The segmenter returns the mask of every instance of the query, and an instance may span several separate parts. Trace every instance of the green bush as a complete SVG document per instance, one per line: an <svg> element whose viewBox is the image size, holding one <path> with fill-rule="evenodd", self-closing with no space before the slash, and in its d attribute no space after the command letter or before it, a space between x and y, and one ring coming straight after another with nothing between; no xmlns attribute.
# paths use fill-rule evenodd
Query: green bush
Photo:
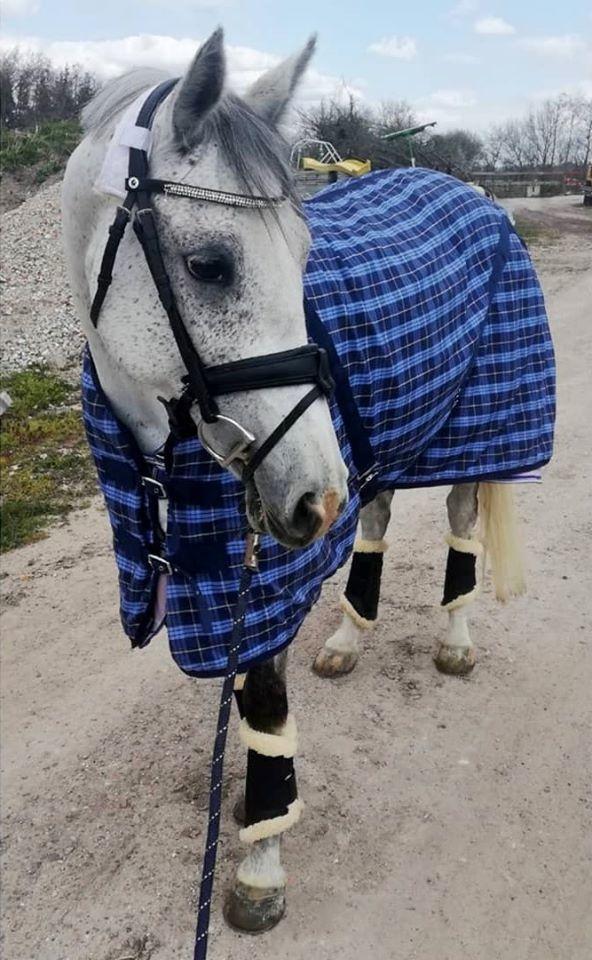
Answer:
<svg viewBox="0 0 592 960"><path fill-rule="evenodd" d="M84 503L87 496L96 490L96 481L86 442L78 400L80 390L44 367L35 366L0 379L0 388L10 394L13 403L0 420L0 516L1 522L0 551L8 550L44 536L51 517L64 517L71 509Z"/></svg>
<svg viewBox="0 0 592 960"><path fill-rule="evenodd" d="M22 132L3 129L0 136L0 172L5 171L15 172L24 167L42 164L39 172L46 171L42 179L50 174L61 169L71 152L75 149L81 138L81 129L78 121L66 120L46 122L34 131Z"/></svg>

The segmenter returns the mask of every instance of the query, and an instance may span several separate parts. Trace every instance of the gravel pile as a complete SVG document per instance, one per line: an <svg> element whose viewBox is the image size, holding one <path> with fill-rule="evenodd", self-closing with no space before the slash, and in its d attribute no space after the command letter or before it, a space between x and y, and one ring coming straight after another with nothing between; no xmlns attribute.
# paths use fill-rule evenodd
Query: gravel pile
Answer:
<svg viewBox="0 0 592 960"><path fill-rule="evenodd" d="M0 365L5 372L20 369L32 363L44 363L64 367L78 360L83 342L79 321L74 314L62 249L60 225L60 182L43 189L15 209L3 214L0 223L0 286L2 334Z"/></svg>

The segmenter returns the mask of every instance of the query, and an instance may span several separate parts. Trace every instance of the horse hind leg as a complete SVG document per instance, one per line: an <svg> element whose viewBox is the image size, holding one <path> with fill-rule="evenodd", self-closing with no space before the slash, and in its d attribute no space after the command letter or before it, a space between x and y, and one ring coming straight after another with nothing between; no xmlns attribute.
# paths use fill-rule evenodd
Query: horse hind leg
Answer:
<svg viewBox="0 0 592 960"><path fill-rule="evenodd" d="M299 820L302 802L298 801L293 759L296 749L296 724L288 712L285 672L286 654L252 667L247 673L243 689L236 694L241 716L240 738L248 750L246 785L241 840L248 845L248 852L239 866L234 884L226 899L225 918L232 927L252 933L261 933L278 924L285 911L285 875L281 862L281 834Z"/></svg>
<svg viewBox="0 0 592 960"><path fill-rule="evenodd" d="M387 546L384 539L391 513L392 491L384 491L364 507L360 514L361 538L356 540L346 589L341 601L343 613L342 620L337 630L326 642L313 663L313 670L318 676L331 678L347 674L355 667L359 654L361 638L364 632L373 627L377 619L383 556Z"/></svg>
<svg viewBox="0 0 592 960"><path fill-rule="evenodd" d="M449 547L442 604L448 615L448 622L446 635L434 659L438 669L447 674L468 675L475 665L475 649L469 633L466 611L478 592L476 577L476 560L483 552L482 544L472 536L478 514L477 483L454 485L447 498L447 507L451 533L447 538Z"/></svg>

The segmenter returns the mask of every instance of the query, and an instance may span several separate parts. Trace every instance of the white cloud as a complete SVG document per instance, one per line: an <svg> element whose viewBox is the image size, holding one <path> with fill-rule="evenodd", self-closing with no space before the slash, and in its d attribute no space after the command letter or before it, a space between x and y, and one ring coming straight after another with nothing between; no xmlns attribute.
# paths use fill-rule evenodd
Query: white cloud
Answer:
<svg viewBox="0 0 592 960"><path fill-rule="evenodd" d="M39 8L39 3L35 0L1 0L0 5L0 12L3 16L10 17L23 17L35 14Z"/></svg>
<svg viewBox="0 0 592 960"><path fill-rule="evenodd" d="M469 90L449 89L440 89L431 94L428 99L430 103L439 106L458 109L473 106L476 102L476 98L473 92Z"/></svg>
<svg viewBox="0 0 592 960"><path fill-rule="evenodd" d="M3 49L17 45L22 50L45 53L58 67L70 63L78 63L102 80L107 80L135 67L155 67L175 73L181 73L193 57L201 41L189 38L177 39L169 36L147 35L135 35L113 40L95 41L53 41L35 37L3 38L0 44ZM260 72L277 62L277 58L257 51L237 47L228 49L230 71L235 71L241 77L258 76Z"/></svg>
<svg viewBox="0 0 592 960"><path fill-rule="evenodd" d="M460 19L468 16L472 14L477 10L478 6L477 0L459 0L448 12L448 17L452 19Z"/></svg>
<svg viewBox="0 0 592 960"><path fill-rule="evenodd" d="M175 6L189 9L193 8L200 9L207 9L230 6L234 0L175 0ZM144 0L148 5L171 8L170 0Z"/></svg>
<svg viewBox="0 0 592 960"><path fill-rule="evenodd" d="M460 113L437 107L427 107L422 105L422 102L418 102L415 106L417 119L420 124L436 122L437 126L450 129L466 126ZM440 132L437 130L432 130L432 132Z"/></svg>
<svg viewBox="0 0 592 960"><path fill-rule="evenodd" d="M569 82L551 86L545 89L540 89L531 95L529 99L534 103L538 103L545 100L555 98L563 94L575 97L581 97L592 98L592 80L583 80L581 81Z"/></svg>
<svg viewBox="0 0 592 960"><path fill-rule="evenodd" d="M464 89L439 89L430 94L415 101L414 106L421 123L436 121L438 125L446 128L459 127L469 128L474 126L471 108L477 104L477 100L473 91Z"/></svg>
<svg viewBox="0 0 592 960"><path fill-rule="evenodd" d="M392 58L410 61L417 55L417 48L415 40L411 37L407 36L402 37L393 36L383 38L378 41L373 43L368 47L368 51L384 56Z"/></svg>
<svg viewBox="0 0 592 960"><path fill-rule="evenodd" d="M584 39L577 35L566 34L558 36L530 37L521 39L519 42L523 48L539 55L552 58L568 58L586 51L588 45Z"/></svg>
<svg viewBox="0 0 592 960"><path fill-rule="evenodd" d="M25 52L43 52L56 66L78 63L102 80L110 79L136 67L156 67L174 74L183 74L203 39L187 38L179 39L167 36L151 35L137 35L114 40L96 41L50 41L35 37L4 37L0 39L0 52L17 46ZM352 95L363 100L363 81L348 82L342 78L310 68L298 89L295 105L303 107L331 98L343 100ZM281 58L273 54L247 47L226 45L229 85L240 93L245 91L265 70L277 64Z"/></svg>
<svg viewBox="0 0 592 960"><path fill-rule="evenodd" d="M476 55L461 53L450 53L443 56L443 61L450 63L464 65L474 65L480 63L479 59Z"/></svg>
<svg viewBox="0 0 592 960"><path fill-rule="evenodd" d="M515 27L500 17L493 17L489 16L478 20L474 23L474 31L479 34L486 35L494 35L498 36L514 34L516 31Z"/></svg>

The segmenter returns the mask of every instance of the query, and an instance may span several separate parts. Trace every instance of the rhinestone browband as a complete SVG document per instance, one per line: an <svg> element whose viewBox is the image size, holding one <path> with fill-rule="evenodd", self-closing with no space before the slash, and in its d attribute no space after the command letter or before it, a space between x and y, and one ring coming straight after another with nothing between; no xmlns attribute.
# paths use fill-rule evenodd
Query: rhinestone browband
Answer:
<svg viewBox="0 0 592 960"><path fill-rule="evenodd" d="M273 197L268 197L247 196L194 186L182 184L164 182L163 187L163 193L183 197L207 201L225 205L246 208L253 208L257 209L277 206L286 200L283 196Z"/></svg>
<svg viewBox="0 0 592 960"><path fill-rule="evenodd" d="M126 181L126 189L132 193L162 193L175 196L207 201L224 205L245 208L257 209L277 207L286 200L285 196L268 197L243 195L202 187L150 178L139 178L131 175Z"/></svg>

